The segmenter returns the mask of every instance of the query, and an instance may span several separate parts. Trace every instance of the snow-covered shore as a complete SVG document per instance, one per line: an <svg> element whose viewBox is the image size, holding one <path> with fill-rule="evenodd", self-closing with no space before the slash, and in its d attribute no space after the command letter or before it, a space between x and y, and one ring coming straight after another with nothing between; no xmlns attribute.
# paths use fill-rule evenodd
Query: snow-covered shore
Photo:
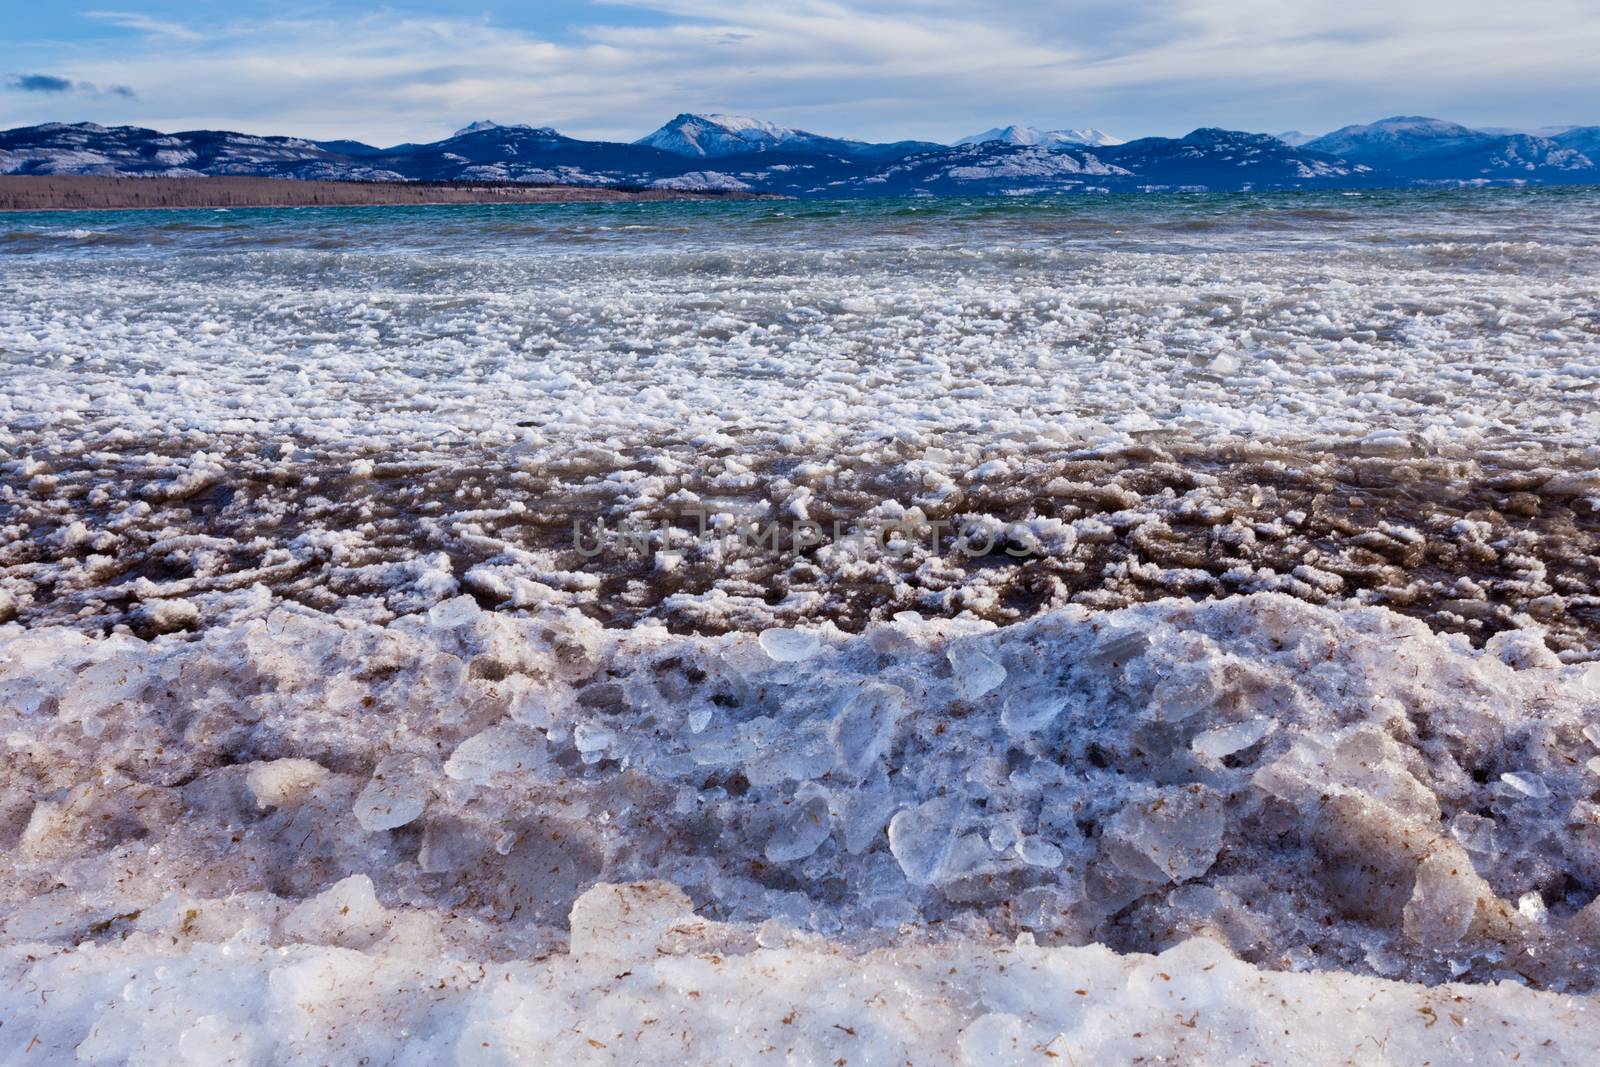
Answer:
<svg viewBox="0 0 1600 1067"><path fill-rule="evenodd" d="M692 1063L799 1041L798 1062L869 1061L900 1048L916 1062L1000 1062L1042 1047L1097 1063L1160 1053L1229 1063L1291 1054L1342 1063L1368 1040L1468 1062L1515 1049L1525 1062L1577 1062L1596 1029L1584 997L1594 986L1600 852L1600 665L1562 665L1533 633L1507 632L1482 650L1379 608L1329 609L1269 594L1196 604L1171 600L1110 613L1071 608L1010 627L900 618L851 637L832 629L678 638L655 626L610 631L568 610L514 619L460 598L381 627L248 599L198 637L99 638L53 628L0 630L7 824L2 911L13 1007L4 1036L17 1063L35 1034L55 1052L213 1056L219 1047L253 1049L258 1062L355 1062L357 1050L382 1062L509 1062L593 1044L585 1059L637 1056L653 1025ZM699 914L664 957L613 929L661 909L674 922ZM596 885L663 880L632 910Z"/></svg>
<svg viewBox="0 0 1600 1067"><path fill-rule="evenodd" d="M573 911L575 950L524 962L490 962L442 956L427 924L372 903L366 886L352 878L310 904L318 920L294 926L287 943L275 948L239 914L212 935L228 940L199 940L171 913L118 944L67 951L35 945L0 951L9 1062L119 1063L137 1067L342 1063L511 1065L535 1063L834 1064L911 1063L928 1066L1005 1067L1044 1063L1585 1064L1599 1026L1591 999L1532 991L1512 983L1423 987L1343 974L1275 973L1240 962L1211 940L1192 940L1161 955L1118 955L1100 947L1041 947L1025 934L1014 944L923 944L859 952L828 939L708 922L695 916L681 893L661 883L596 886Z"/></svg>

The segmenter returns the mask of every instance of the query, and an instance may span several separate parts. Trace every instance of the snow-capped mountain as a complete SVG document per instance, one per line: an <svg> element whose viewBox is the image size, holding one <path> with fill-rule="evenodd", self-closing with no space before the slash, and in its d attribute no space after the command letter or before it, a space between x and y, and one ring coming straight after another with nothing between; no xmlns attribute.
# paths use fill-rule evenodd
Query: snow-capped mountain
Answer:
<svg viewBox="0 0 1600 1067"><path fill-rule="evenodd" d="M1106 157L1149 182L1170 186L1202 186L1209 189L1234 189L1373 184L1372 167L1319 152L1292 146L1274 136L1204 127L1181 138L1144 138L1106 151Z"/></svg>
<svg viewBox="0 0 1600 1067"><path fill-rule="evenodd" d="M856 183L860 192L880 195L997 193L1010 195L1053 194L1101 190L1124 186L1133 176L1128 170L1106 161L1085 146L1040 146L991 141L968 145L946 147L901 158Z"/></svg>
<svg viewBox="0 0 1600 1067"><path fill-rule="evenodd" d="M1486 135L1454 122L1417 116L1397 116L1369 124L1347 126L1307 142L1304 147L1346 158L1378 163L1467 146L1481 142Z"/></svg>
<svg viewBox="0 0 1600 1067"><path fill-rule="evenodd" d="M769 122L741 116L717 115L698 115L682 113L636 143L683 155L706 157L733 155L754 151L763 151L789 144L804 143L813 139L813 135Z"/></svg>
<svg viewBox="0 0 1600 1067"><path fill-rule="evenodd" d="M1550 139L1563 147L1573 149L1583 153L1596 163L1600 163L1600 126L1572 127Z"/></svg>
<svg viewBox="0 0 1600 1067"><path fill-rule="evenodd" d="M1292 147L1301 147L1313 140L1313 136L1297 130L1290 130L1273 135L1279 140Z"/></svg>
<svg viewBox="0 0 1600 1067"><path fill-rule="evenodd" d="M1506 136L1520 134L1543 137L1554 139L1579 127L1569 124L1538 127L1474 127L1478 132L1498 136Z"/></svg>
<svg viewBox="0 0 1600 1067"><path fill-rule="evenodd" d="M452 138L460 137L470 134L504 128L519 129L528 129L533 128L528 124L523 123L511 124L503 124L487 119L481 119L473 122L462 128L457 130L452 134Z"/></svg>
<svg viewBox="0 0 1600 1067"><path fill-rule="evenodd" d="M936 146L923 142L908 141L883 144L824 136L749 117L682 113L655 131L634 143L681 155L702 158L724 157L760 152L780 151L827 154L852 158L895 158Z"/></svg>
<svg viewBox="0 0 1600 1067"><path fill-rule="evenodd" d="M994 128L953 142L956 147L994 142L1027 146L1055 147L1064 145L1083 146L1111 146L1123 144L1123 140L1095 128L1076 128L1052 130L1043 130L1032 126L1013 125L1002 128Z"/></svg>
<svg viewBox="0 0 1600 1067"><path fill-rule="evenodd" d="M379 150L354 142L326 144L301 138L260 136L224 131L194 131L172 134L136 127L107 127L92 123L42 125L0 132L0 173L107 175L135 175L177 177L205 175L269 175L302 178L348 178L354 180L401 180L405 175L371 162Z"/></svg>
<svg viewBox="0 0 1600 1067"><path fill-rule="evenodd" d="M1473 129L1451 121L1404 115L1366 125L1348 126L1307 143L1305 149L1335 155L1415 180L1438 182L1499 180L1562 179L1576 174L1593 181L1596 162L1577 145L1556 139L1520 133L1505 134Z"/></svg>

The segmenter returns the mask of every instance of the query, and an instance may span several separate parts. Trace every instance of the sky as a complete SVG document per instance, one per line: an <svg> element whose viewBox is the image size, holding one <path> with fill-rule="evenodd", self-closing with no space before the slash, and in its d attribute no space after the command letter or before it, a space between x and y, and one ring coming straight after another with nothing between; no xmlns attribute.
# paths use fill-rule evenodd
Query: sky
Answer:
<svg viewBox="0 0 1600 1067"><path fill-rule="evenodd" d="M1421 114L1481 125L1529 128L1600 121L1600 22L1594 0L921 0L563 0L534 4L408 0L386 4L91 0L86 4L0 0L0 128L63 120L357 139L381 145L437 139L476 119L549 125L577 137L635 140L681 111L746 114L826 134L877 140L913 138L947 141L994 126L1097 127L1123 137L1181 134L1200 126L1315 133L1396 114Z"/></svg>

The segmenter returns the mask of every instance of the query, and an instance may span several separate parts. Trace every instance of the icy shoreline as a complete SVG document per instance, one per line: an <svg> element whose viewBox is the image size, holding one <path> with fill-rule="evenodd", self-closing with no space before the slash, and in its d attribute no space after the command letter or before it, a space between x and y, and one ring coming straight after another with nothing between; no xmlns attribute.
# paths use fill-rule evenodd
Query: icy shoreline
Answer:
<svg viewBox="0 0 1600 1067"><path fill-rule="evenodd" d="M1347 600L1388 607L1481 643L1533 616L1566 661L1600 657L1600 448L1423 456L1266 443L1207 444L1169 434L1134 440L1040 442L1003 451L965 444L904 440L860 454L789 454L775 442L654 453L454 445L380 456L333 446L288 451L234 439L225 452L182 461L151 440L73 455L33 452L24 464L0 465L0 504L12 539L0 545L0 621L150 635L209 627L249 588L346 618L382 623L466 592L486 608L514 614L570 606L611 627L658 621L681 633L832 623L853 632L905 610L1007 624L1071 604L1107 609L1178 595L1196 598L1275 590L1318 604Z"/></svg>
<svg viewBox="0 0 1600 1067"><path fill-rule="evenodd" d="M523 962L500 963L443 957L425 924L372 903L357 883L330 888L314 923L301 922L282 948L264 941L264 923L236 915L201 941L170 911L117 944L66 950L44 945L0 949L8 1062L114 1062L136 1067L344 1063L394 1064L901 1063L979 1067L1049 1063L1357 1064L1584 1064L1600 1026L1591 999L1536 992L1514 985L1421 987L1349 975L1270 973L1239 962L1213 941L1192 940L1159 956L1115 954L1101 947L1046 948L1024 935L1014 944L923 944L860 952L826 939L707 922L694 916L681 892L662 883L596 886L574 909L574 951Z"/></svg>
<svg viewBox="0 0 1600 1067"><path fill-rule="evenodd" d="M395 1040L395 1018L413 1019L416 1044L381 1054L401 1063L490 1036L514 1048L563 1049L573 1034L528 1023L570 1010L629 1035L702 975L714 1003L764 981L762 1005L787 997L864 1021L870 1040L954 1057L1012 1042L1134 1056L1148 1047L1186 1056L1202 1038L1248 1062L1246 1049L1336 1063L1359 1039L1326 1013L1352 1011L1411 1048L1453 1049L1453 1062L1512 1046L1536 1063L1576 1056L1571 1035L1597 1032L1586 1013L1594 984L1599 878L1600 665L1562 665L1531 630L1502 633L1481 650L1381 608L1318 608L1275 593L1200 603L1165 601L1106 613L1072 607L1012 627L901 617L852 636L832 629L679 638L654 625L610 631L568 609L518 619L458 598L381 627L259 599L194 637L94 638L60 628L0 627L0 714L5 744L3 930L19 1010L58 1042L93 1049L136 1003L152 1049L181 1037L204 1056L238 1036L267 1062L296 1062L295 1035L329 1025L352 1047ZM729 944L640 969L612 934L568 926L568 914L596 884L670 881ZM727 1052L753 1034L697 1002L672 1008L693 1048ZM1191 1031L1147 985L1153 962L1112 953L1150 952L1208 1022ZM984 1011L955 976L928 1000L905 991L903 968L980 970ZM562 958L572 938L580 954L618 953L642 984L596 994L596 970ZM444 1018L418 1002L418 987L483 969L471 992L442 992ZM1064 976L1127 973L1086 1010ZM826 975L856 953L879 952L855 980L851 1005ZM902 995L935 1020L903 1025L882 1013ZM313 1019L298 1016L308 982L338 1003ZM1022 958L1059 976L1043 986L999 968ZM806 1048L846 1055L811 1013ZM1492 1042L1475 1029L1502 1012L1514 1023ZM204 1009L214 985L245 1014ZM1286 1011L1306 1029L1280 1035L1266 1024ZM1221 962L1227 982L1189 961ZM752 938L781 952L745 956Z"/></svg>

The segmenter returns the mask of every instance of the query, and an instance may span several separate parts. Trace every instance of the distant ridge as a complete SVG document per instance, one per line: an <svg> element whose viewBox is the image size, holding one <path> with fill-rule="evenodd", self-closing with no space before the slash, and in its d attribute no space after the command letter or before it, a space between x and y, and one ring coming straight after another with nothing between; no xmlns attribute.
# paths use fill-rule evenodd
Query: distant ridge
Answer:
<svg viewBox="0 0 1600 1067"><path fill-rule="evenodd" d="M1397 116L1366 125L1347 126L1304 144L1305 149L1335 155L1414 180L1451 180L1463 177L1555 181L1568 177L1583 181L1596 181L1596 160L1584 152L1585 137L1573 137L1570 130L1554 138L1525 134L1476 130L1454 122L1419 116Z"/></svg>
<svg viewBox="0 0 1600 1067"><path fill-rule="evenodd" d="M1012 125L1002 128L995 128L955 141L956 146L994 142L1024 145L1052 147L1062 145L1111 146L1123 144L1124 140L1094 128L1081 128L1045 130L1030 126Z"/></svg>
<svg viewBox="0 0 1600 1067"><path fill-rule="evenodd" d="M678 191L760 193L805 197L937 195L1024 195L1118 192L1360 188L1413 186L1600 183L1600 126L1564 127L1550 135L1475 129L1430 117L1398 116L1312 138L1300 133L1264 134L1203 127L1180 138L1149 137L1127 142L1092 128L1049 130L1020 126L998 127L949 146L924 141L870 142L822 135L754 118L685 112L633 144L568 137L552 127L479 119L439 141L379 148L356 141L256 135L217 130L166 132L130 126L52 123L0 132L0 174L168 177L228 176L375 182L505 182L604 189L626 187Z"/></svg>
<svg viewBox="0 0 1600 1067"><path fill-rule="evenodd" d="M484 119L472 122L452 134L452 139L476 133L499 129L532 129L528 124L501 124L492 120Z"/></svg>
<svg viewBox="0 0 1600 1067"><path fill-rule="evenodd" d="M833 155L845 157L892 158L939 146L926 142L904 142L881 144L824 136L748 117L712 114L702 115L683 113L635 143L686 156L709 158L739 155L754 152L784 151Z"/></svg>

